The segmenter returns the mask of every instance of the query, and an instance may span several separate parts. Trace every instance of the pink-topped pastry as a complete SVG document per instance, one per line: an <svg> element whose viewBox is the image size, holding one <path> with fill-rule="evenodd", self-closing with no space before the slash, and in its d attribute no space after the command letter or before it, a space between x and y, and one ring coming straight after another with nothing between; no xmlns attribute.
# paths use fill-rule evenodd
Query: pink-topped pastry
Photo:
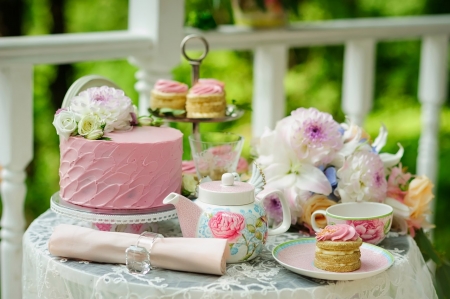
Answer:
<svg viewBox="0 0 450 299"><path fill-rule="evenodd" d="M328 271L337 272L349 272L357 270L361 267L361 263L360 258L361 254L359 249L363 242L353 226L345 224L338 224L336 225L329 225L317 233L316 234L316 248L314 264L317 268Z"/></svg>
<svg viewBox="0 0 450 299"><path fill-rule="evenodd" d="M171 80L159 79L155 84L151 92L151 96L150 105L151 109L166 108L181 110L185 110L186 96L188 91L188 87L186 84Z"/></svg>
<svg viewBox="0 0 450 299"><path fill-rule="evenodd" d="M212 84L196 84L195 86L190 89L189 94L192 95L202 95L219 94L223 94L224 90L220 85Z"/></svg>
<svg viewBox="0 0 450 299"><path fill-rule="evenodd" d="M156 91L166 93L177 93L175 94L182 93L187 93L188 91L188 87L186 84L171 80L167 80L161 79L155 83L154 88Z"/></svg>
<svg viewBox="0 0 450 299"><path fill-rule="evenodd" d="M225 87L225 83L216 79L208 78L204 78L206 79L199 79L198 84L211 84L220 86L223 90Z"/></svg>
<svg viewBox="0 0 450 299"><path fill-rule="evenodd" d="M226 108L225 92L223 86L222 86L216 82L206 81L197 84L191 88L187 96L186 105L187 117L192 118L213 118L224 117ZM212 79L206 79L209 80L214 80Z"/></svg>
<svg viewBox="0 0 450 299"><path fill-rule="evenodd" d="M325 241L329 240L334 241L355 241L359 238L359 234L356 231L354 227L346 224L337 224L335 225L327 226L316 234L316 239L319 241Z"/></svg>
<svg viewBox="0 0 450 299"><path fill-rule="evenodd" d="M63 200L78 205L92 208L111 209L144 209L163 206L162 200L171 192L181 192L182 134L179 130L165 127L144 127L134 127L129 131L115 131L104 134L112 140L91 140L78 136L72 136L66 140L61 138L60 145L60 195Z"/></svg>

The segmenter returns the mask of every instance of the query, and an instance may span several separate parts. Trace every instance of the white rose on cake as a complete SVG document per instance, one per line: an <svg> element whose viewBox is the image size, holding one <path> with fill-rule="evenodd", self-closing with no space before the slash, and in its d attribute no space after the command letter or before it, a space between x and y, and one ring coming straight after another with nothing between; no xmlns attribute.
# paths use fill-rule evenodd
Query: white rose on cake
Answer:
<svg viewBox="0 0 450 299"><path fill-rule="evenodd" d="M78 124L78 134L82 136L86 136L98 130L102 130L101 128L102 124L97 115L89 114L81 118L81 119Z"/></svg>
<svg viewBox="0 0 450 299"><path fill-rule="evenodd" d="M71 134L77 130L77 122L78 116L71 111L70 111L63 109L59 109L55 114L53 124L55 127L58 135L62 137L67 140L70 136Z"/></svg>

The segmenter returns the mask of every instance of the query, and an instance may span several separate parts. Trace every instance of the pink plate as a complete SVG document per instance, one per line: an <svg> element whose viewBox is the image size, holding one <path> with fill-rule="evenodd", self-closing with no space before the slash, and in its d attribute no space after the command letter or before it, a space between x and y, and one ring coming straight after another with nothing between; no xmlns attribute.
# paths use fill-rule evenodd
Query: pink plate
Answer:
<svg viewBox="0 0 450 299"><path fill-rule="evenodd" d="M272 254L276 261L289 270L302 275L315 278L331 280L353 280L365 278L381 273L390 267L394 261L394 257L387 250L371 244L363 243L361 247L361 268L352 272L341 273L326 271L316 268L313 263L315 254L316 238L302 238L283 243L275 247Z"/></svg>

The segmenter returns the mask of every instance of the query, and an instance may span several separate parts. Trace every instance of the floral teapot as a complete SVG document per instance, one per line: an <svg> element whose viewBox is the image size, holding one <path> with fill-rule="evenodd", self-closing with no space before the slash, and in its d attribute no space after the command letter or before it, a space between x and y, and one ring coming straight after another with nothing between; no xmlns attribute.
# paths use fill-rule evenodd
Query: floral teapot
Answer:
<svg viewBox="0 0 450 299"><path fill-rule="evenodd" d="M183 236L193 238L227 238L231 253L226 263L233 263L251 260L261 252L268 235L273 235L285 232L290 227L291 219L289 207L282 192L275 190L265 190L258 193L255 201L255 186L249 183L237 181L232 173L224 173L221 181L212 181L203 183L198 186L198 199L194 202L176 193L169 194L164 200L164 204L173 204L176 208ZM283 218L281 225L274 229L268 228L266 212L262 203L265 197L276 194L282 204ZM262 190L257 187L257 191Z"/></svg>

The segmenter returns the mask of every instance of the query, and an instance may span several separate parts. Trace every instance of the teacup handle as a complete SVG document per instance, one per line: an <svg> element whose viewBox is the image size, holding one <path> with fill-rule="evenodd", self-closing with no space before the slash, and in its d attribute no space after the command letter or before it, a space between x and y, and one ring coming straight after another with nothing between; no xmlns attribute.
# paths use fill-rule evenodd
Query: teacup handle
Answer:
<svg viewBox="0 0 450 299"><path fill-rule="evenodd" d="M324 210L318 210L314 212L313 213L311 216L311 225L315 232L317 232L322 228L318 227L318 226L316 222L316 215L320 215L319 214L326 216L326 211Z"/></svg>
<svg viewBox="0 0 450 299"><path fill-rule="evenodd" d="M268 231L268 235L275 235L280 234L286 232L289 228L291 224L291 215L289 207L289 205L282 192L278 190L272 190L268 189L270 190L264 190L259 193L258 193L257 197L259 200L263 200L267 197L273 194L276 194L280 200L281 206L282 204L283 220L281 224L281 225L274 229L269 228Z"/></svg>

